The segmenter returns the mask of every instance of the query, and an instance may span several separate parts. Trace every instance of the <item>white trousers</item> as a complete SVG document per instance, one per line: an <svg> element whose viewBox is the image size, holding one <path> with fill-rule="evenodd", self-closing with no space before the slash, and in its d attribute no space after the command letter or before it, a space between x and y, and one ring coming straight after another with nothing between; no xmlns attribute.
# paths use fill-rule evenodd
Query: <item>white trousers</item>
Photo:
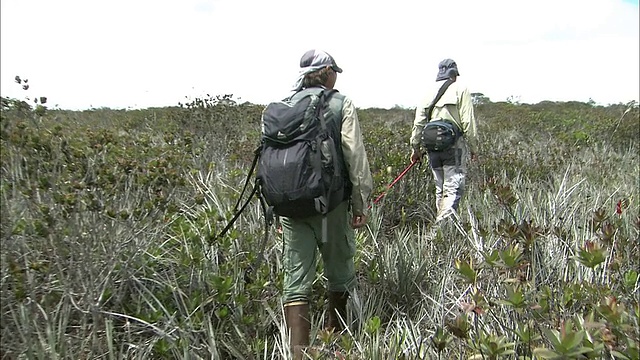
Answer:
<svg viewBox="0 0 640 360"><path fill-rule="evenodd" d="M460 137L456 142L453 147L446 151L429 153L429 163L435 180L436 188L436 207L437 211L436 222L439 222L456 212L465 189L466 165L469 159L468 148L464 137Z"/></svg>

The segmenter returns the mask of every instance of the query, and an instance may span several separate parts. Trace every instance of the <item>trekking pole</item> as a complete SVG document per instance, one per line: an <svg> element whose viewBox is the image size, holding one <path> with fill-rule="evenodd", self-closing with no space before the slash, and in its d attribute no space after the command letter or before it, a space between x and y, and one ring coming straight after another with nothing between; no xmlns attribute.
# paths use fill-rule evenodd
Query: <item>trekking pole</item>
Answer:
<svg viewBox="0 0 640 360"><path fill-rule="evenodd" d="M412 161L411 164L400 173L387 187L387 191L393 187L402 177L404 177L409 170L419 162L417 161ZM377 204L386 194L386 190L376 198L373 202L373 204ZM371 209L372 205L369 205L368 209Z"/></svg>

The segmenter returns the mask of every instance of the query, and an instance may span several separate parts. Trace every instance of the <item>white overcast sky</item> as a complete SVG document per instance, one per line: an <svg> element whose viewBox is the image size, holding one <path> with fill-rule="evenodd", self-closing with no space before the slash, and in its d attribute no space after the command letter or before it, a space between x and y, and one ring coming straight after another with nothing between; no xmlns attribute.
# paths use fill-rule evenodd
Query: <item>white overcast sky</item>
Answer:
<svg viewBox="0 0 640 360"><path fill-rule="evenodd" d="M460 0L437 1L417 0L374 1L338 0L313 1L289 0L1 0L0 5L0 91L2 95L16 98L48 96L50 105L66 109L84 109L92 107L133 108L176 105L187 96L192 98L218 94L232 94L241 101L263 104L286 96L297 75L300 56L308 49L319 48L331 53L344 71L339 77L336 87L360 108L401 106L412 107L423 97L424 84L435 80L438 61L452 57L458 64L461 76L472 92L481 92L495 101L502 101L511 96L525 103L544 101L593 101L606 104L638 100L640 89L639 12L637 0ZM24 92L13 80L16 75L29 79L30 89Z"/></svg>

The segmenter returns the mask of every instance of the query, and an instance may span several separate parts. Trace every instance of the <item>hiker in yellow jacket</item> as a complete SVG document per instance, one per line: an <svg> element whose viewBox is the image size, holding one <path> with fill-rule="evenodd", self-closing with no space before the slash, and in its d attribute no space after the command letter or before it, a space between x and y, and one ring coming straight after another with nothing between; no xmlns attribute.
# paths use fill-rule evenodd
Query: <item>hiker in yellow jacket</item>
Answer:
<svg viewBox="0 0 640 360"><path fill-rule="evenodd" d="M295 359L302 359L302 349L309 344L310 327L309 300L315 275L317 254L316 249L320 252L324 266L324 274L328 282L328 320L325 327L338 331L342 328L339 318L345 318L348 295L356 285L354 258L356 248L354 230L363 227L367 220L367 203L372 190L373 182L362 136L356 109L351 99L339 93L334 93L328 102L329 111L324 116L330 128L339 129L339 133L336 137L336 144L341 150L342 155L343 173L348 174L348 184L345 184L345 196L337 207L327 214L328 231L326 244L321 240L322 226L322 215L299 219L281 217L284 244L283 261L284 273L283 296L284 311L287 327L290 332L290 344ZM338 75L342 70L328 53L320 50L310 50L303 55L300 61L300 71L298 80L295 85L293 100L307 92L319 91L318 88L333 89Z"/></svg>
<svg viewBox="0 0 640 360"><path fill-rule="evenodd" d="M466 165L469 159L469 153L473 159L475 155L477 136L476 121L471 96L467 87L458 81L459 72L456 62L451 59L445 59L438 64L438 72L435 83L429 85L428 89L423 101L417 107L410 142L412 148L411 161L421 161L423 156L426 152L421 143L421 134L428 121L426 111L434 99L443 82L450 79L454 81L436 103L430 118L448 120L456 124L461 131L461 135L449 150L428 152L428 161L433 174L436 186L436 207L437 211L436 224L450 216L457 210L465 188Z"/></svg>

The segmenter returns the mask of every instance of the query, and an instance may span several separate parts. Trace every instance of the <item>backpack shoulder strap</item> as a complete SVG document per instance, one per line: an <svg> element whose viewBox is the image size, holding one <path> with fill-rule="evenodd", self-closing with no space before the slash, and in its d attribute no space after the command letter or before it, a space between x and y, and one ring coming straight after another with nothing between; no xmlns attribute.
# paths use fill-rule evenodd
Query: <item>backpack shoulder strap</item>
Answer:
<svg viewBox="0 0 640 360"><path fill-rule="evenodd" d="M448 88L455 80L451 79L449 79L445 81L445 82L440 88L437 93L435 97L428 108L426 110L426 115L427 121L431 121L431 115L435 106L435 105L440 99L446 91Z"/></svg>
<svg viewBox="0 0 640 360"><path fill-rule="evenodd" d="M326 123L324 117L324 109L325 105L329 102L333 94L337 93L338 91L334 89L327 90L323 88L318 94L319 98L316 107L316 116L320 121L322 132L325 133L327 132L327 128Z"/></svg>

